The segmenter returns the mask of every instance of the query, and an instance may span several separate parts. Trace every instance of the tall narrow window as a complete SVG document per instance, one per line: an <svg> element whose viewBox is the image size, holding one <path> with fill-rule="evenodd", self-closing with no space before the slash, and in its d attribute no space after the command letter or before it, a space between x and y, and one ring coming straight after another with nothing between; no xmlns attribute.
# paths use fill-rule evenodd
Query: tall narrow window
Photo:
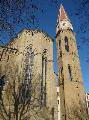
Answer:
<svg viewBox="0 0 89 120"><path fill-rule="evenodd" d="M88 109L89 107L89 100L88 102Z"/></svg>
<svg viewBox="0 0 89 120"><path fill-rule="evenodd" d="M32 90L32 84L33 74L34 60L34 52L32 48L32 44L31 43L30 47L27 48L27 50L25 62L25 79L24 83L25 91L23 92L24 96L23 94L24 99L23 100L30 98L31 98Z"/></svg>
<svg viewBox="0 0 89 120"><path fill-rule="evenodd" d="M42 106L46 106L46 82L47 68L47 55L46 57L47 50L45 48L42 55L42 74L41 87L41 104Z"/></svg>
<svg viewBox="0 0 89 120"><path fill-rule="evenodd" d="M26 58L26 62L25 60L26 64L26 74L28 74L27 77L28 80L29 78L28 83L32 82L30 81L32 78L33 71L34 61L34 52L32 48L32 45L29 45L31 46L27 49Z"/></svg>
<svg viewBox="0 0 89 120"><path fill-rule="evenodd" d="M59 105L59 101L58 99L58 103Z"/></svg>
<svg viewBox="0 0 89 120"><path fill-rule="evenodd" d="M62 57L62 51L60 51L60 57Z"/></svg>
<svg viewBox="0 0 89 120"><path fill-rule="evenodd" d="M72 75L71 71L71 67L68 63L68 70L69 74L69 78L72 82Z"/></svg>
<svg viewBox="0 0 89 120"><path fill-rule="evenodd" d="M64 40L65 40L65 48L67 52L69 52L69 48L68 39L66 36Z"/></svg>
<svg viewBox="0 0 89 120"><path fill-rule="evenodd" d="M4 75L0 77L0 100L2 97L3 86L5 85L5 81L4 78L5 80L5 75Z"/></svg>
<svg viewBox="0 0 89 120"><path fill-rule="evenodd" d="M52 120L54 120L54 106L52 109Z"/></svg>
<svg viewBox="0 0 89 120"><path fill-rule="evenodd" d="M61 45L61 40L59 40L59 49Z"/></svg>
<svg viewBox="0 0 89 120"><path fill-rule="evenodd" d="M61 75L63 72L63 65L61 69Z"/></svg>

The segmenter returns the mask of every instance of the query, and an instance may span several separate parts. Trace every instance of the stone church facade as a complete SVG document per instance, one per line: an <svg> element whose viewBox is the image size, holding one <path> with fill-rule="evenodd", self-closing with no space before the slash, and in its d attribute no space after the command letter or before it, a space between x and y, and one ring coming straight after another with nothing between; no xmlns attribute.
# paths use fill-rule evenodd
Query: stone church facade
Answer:
<svg viewBox="0 0 89 120"><path fill-rule="evenodd" d="M41 99L40 101L40 105L44 107L45 105L50 111L50 113L53 112L53 115L56 108L56 82L53 69L53 39L50 37L45 33L41 31L37 30L22 30L15 39L11 40L11 41L8 45L0 47L0 52L1 56L0 61L1 59L0 66L0 72L1 76L5 76L4 75L7 77L9 73L12 76L14 72L14 67L18 66L18 72L19 74L22 72L23 68L27 69L26 73L28 73L28 77L25 82L24 84L29 84L29 81L33 80L32 77L34 76L38 78L38 76L40 76L40 80L39 78L40 83L40 87L38 91ZM10 71L11 67L13 69ZM16 74L14 77L15 77L18 75ZM55 115L52 116L56 117ZM17 83L19 82L18 80ZM6 104L8 107L7 103ZM36 82L35 80L34 82Z"/></svg>
<svg viewBox="0 0 89 120"><path fill-rule="evenodd" d="M18 68L16 72L19 74L27 73L27 78L24 84L29 85L32 81L30 80L33 80L33 76L35 76L34 84L37 79L40 83L39 89L37 89L37 95L41 96L40 97L40 104L42 107L46 107L49 109L51 116L51 120L69 120L68 115L69 114L71 113L70 109L73 104L78 105L80 101L84 100L84 91L82 77L79 59L78 53L75 36L73 32L73 28L71 23L62 5L61 6L59 12L56 30L56 37L57 51L58 71L58 85L56 85L56 81L53 69L53 39L45 33L43 31L37 30L32 30L26 29L20 32L17 37L12 40L5 46L0 46L0 77L6 76L7 77L9 73L9 78L5 81L4 86L0 87L2 94L3 92L3 88L6 92L8 89L8 82L9 80L13 81L13 75L13 73L15 78L18 75L14 72L14 68ZM7 103L6 101L5 105L8 106L10 101ZM18 81L17 79L16 84L20 83L19 79ZM72 120L75 120L74 116L73 116ZM57 101L58 103L58 109L57 106ZM57 87L57 91L56 93L56 89Z"/></svg>

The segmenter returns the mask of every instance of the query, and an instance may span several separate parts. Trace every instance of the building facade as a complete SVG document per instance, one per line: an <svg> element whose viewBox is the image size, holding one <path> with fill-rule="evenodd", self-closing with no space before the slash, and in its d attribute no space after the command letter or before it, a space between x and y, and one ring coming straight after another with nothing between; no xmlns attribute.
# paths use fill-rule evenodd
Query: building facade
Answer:
<svg viewBox="0 0 89 120"><path fill-rule="evenodd" d="M17 77L17 73L15 73L15 69L18 65L18 69L16 70L20 75L23 71L24 68L24 75L25 73L27 77L24 83L25 84L31 88L31 86L30 86L33 80L33 75L35 78L34 82L35 84L38 78L39 84L39 89L35 90L39 93L37 93L40 97L40 103L41 107L47 107L52 114L53 118L51 118L57 120L57 116L55 116L56 99L56 81L54 76L53 65L53 39L51 38L45 33L41 31L37 30L23 30L23 31L19 33L17 37L12 40L11 41L8 45L0 47L0 61L1 59L0 66L0 73L1 77L6 76L7 78L8 74L10 77L8 78L13 78L13 73L15 79ZM9 80L5 81L4 80L5 84L4 86L8 85L8 81L14 81L11 79L7 79ZM6 101L6 106L9 106L9 102ZM19 80L16 80L17 84L19 83ZM7 91L8 87L7 86L5 90ZM35 88L37 85L34 86L34 87Z"/></svg>
<svg viewBox="0 0 89 120"><path fill-rule="evenodd" d="M17 88L19 83L24 83L22 84L26 85L26 89L30 89L34 84L34 88L37 93L36 92L37 97L40 97L40 107L44 107L48 108L49 112L48 116L51 116L49 120L69 120L69 115L71 115L71 120L77 120L73 114L71 110L75 105L78 106L80 102L84 101L85 97L84 92L83 83L80 65L77 47L76 42L75 35L73 31L73 27L70 20L67 15L62 5L60 7L57 23L56 30L56 39L57 51L58 73L58 84L56 85L56 81L54 76L53 65L53 39L45 33L43 31L37 30L30 30L26 29L20 32L17 37L10 41L8 45L4 46L0 46L0 78L2 81L0 84L0 99L2 94L5 99L4 100L8 110L11 103L9 97L7 102L6 100L8 96L7 91L11 92L11 87L9 91L8 87L8 83L11 82L11 84L15 78L16 82ZM23 76L23 73L26 77L27 78L23 81L21 77L19 75ZM86 96L87 102L88 103L89 102ZM43 119L37 118L40 120L45 120ZM4 80L4 78L5 77L8 79ZM56 92L56 88L57 86L57 94ZM40 85L37 87L38 83ZM34 118L30 119L34 120ZM30 92L32 91L31 89ZM49 119L44 119L47 120Z"/></svg>
<svg viewBox="0 0 89 120"><path fill-rule="evenodd" d="M79 102L84 100L84 92L82 76L81 71L80 65L78 52L77 48L75 35L73 31L73 27L69 18L68 17L67 13L65 11L63 6L61 5L59 10L58 21L57 19L56 36L57 52L58 70L58 74L59 78L58 83L59 88L60 106L60 116L59 120L69 120L69 115L71 115L71 120L73 119L74 120L78 118L74 118L72 111L73 105L79 105Z"/></svg>

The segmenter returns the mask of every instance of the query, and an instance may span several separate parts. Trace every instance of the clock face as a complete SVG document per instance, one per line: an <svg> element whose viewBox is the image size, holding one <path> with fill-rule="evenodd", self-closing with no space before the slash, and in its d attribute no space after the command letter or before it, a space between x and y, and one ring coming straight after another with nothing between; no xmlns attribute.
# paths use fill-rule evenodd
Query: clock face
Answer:
<svg viewBox="0 0 89 120"><path fill-rule="evenodd" d="M64 26L67 24L64 22L63 25Z"/></svg>
<svg viewBox="0 0 89 120"><path fill-rule="evenodd" d="M62 21L60 23L60 27L61 29L65 29L67 25L67 23Z"/></svg>
<svg viewBox="0 0 89 120"><path fill-rule="evenodd" d="M69 20L65 20L63 21L59 21L57 24L56 32L60 31L58 30L60 29L65 30L69 29L73 30L73 28L71 22Z"/></svg>
<svg viewBox="0 0 89 120"><path fill-rule="evenodd" d="M66 29L70 28L73 29L71 23L68 21L61 21L60 24L60 28L62 29Z"/></svg>

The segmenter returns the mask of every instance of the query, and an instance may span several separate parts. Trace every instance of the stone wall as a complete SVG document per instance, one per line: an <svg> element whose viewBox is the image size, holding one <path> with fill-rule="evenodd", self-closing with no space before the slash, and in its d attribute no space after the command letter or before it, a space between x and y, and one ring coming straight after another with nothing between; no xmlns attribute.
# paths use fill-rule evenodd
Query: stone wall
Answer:
<svg viewBox="0 0 89 120"><path fill-rule="evenodd" d="M29 60L28 61L33 53L33 58L30 59L33 59L35 60L32 60L32 66L30 66L33 70L33 75L36 76L40 75L41 79L42 77L42 55L45 54L44 50L45 52L46 50L46 63L44 64L47 64L45 69L44 70L44 72L46 68L46 74L47 75L43 74L43 79L47 80L46 81L45 86L46 84L46 105L51 111L56 105L56 81L54 76L53 65L53 41L47 34L42 32L43 31L35 30L24 30L20 32L17 37L10 41L8 45L0 47L0 61L1 59L0 66L0 72L1 76L5 75L6 76L10 75L9 78L13 77L12 75L14 74L15 76L15 73L14 68L15 70L17 66L18 67L18 71L17 69L18 75L20 74L22 75L24 70L25 73L25 66L31 62L31 60ZM8 83L8 80L12 80L13 82L13 79L9 79L5 82ZM29 56L29 53L30 49L32 53L31 52ZM19 80L17 80L17 83L19 83ZM45 77L46 75L46 79ZM38 92L40 92L39 90Z"/></svg>
<svg viewBox="0 0 89 120"><path fill-rule="evenodd" d="M60 106L61 112L61 119L63 120L68 119L66 120L70 119L68 117L69 113L71 113L71 109L73 104L74 105L78 106L80 101L83 102L85 100L84 89L83 83L81 70L80 65L78 53L76 42L75 36L73 32L72 31L67 29L68 30L60 30L57 36L56 43L57 41L57 47L58 59L59 75L59 88L60 93L59 93L60 98L60 102L61 108Z"/></svg>

